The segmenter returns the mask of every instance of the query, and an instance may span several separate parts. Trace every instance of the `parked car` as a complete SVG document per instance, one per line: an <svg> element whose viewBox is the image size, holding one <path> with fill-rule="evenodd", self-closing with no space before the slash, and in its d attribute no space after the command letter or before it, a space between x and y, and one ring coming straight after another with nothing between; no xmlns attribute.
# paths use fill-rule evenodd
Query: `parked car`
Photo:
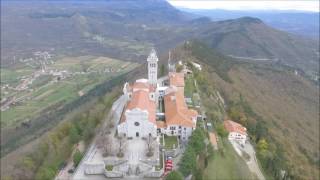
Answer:
<svg viewBox="0 0 320 180"><path fill-rule="evenodd" d="M169 167L165 167L165 171L171 171L172 169L172 167L168 166Z"/></svg>
<svg viewBox="0 0 320 180"><path fill-rule="evenodd" d="M71 174L74 173L74 169L72 168L73 169L69 169L68 172L69 173Z"/></svg>

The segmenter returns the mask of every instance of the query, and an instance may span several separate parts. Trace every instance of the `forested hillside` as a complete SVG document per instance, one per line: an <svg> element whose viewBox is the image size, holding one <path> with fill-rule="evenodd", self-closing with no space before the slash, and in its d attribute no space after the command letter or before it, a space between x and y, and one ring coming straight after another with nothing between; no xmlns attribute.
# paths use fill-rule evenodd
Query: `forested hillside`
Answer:
<svg viewBox="0 0 320 180"><path fill-rule="evenodd" d="M225 101L226 113L224 117L218 116L213 113L209 113L209 118L212 118L214 122L218 122L227 117L244 125L248 129L251 141L255 144L258 158L267 176L277 178L281 177L281 170L286 171L286 176L298 179L315 179L319 176L318 172L319 166L319 124L318 118L319 108L319 95L318 86L298 75L295 75L292 69L275 64L269 63L238 62L230 58L226 58L222 55L214 51L205 44L198 41L184 43L181 47L175 49L175 54L177 59L183 59L187 61L196 61L203 65L204 69L196 75L198 84L210 99L216 91L220 91ZM213 100L207 103L212 104Z"/></svg>

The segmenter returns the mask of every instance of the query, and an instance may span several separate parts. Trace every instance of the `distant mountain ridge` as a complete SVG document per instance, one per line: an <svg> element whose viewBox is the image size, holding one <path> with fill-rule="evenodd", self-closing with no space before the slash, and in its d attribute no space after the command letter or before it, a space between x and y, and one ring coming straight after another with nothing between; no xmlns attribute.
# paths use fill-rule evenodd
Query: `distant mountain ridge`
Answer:
<svg viewBox="0 0 320 180"><path fill-rule="evenodd" d="M78 2L70 1L62 3L61 2L35 1L39 3L15 2L6 2L2 4L2 30L1 37L2 41L1 56L2 66L11 66L14 55L16 59L29 57L32 52L42 50L54 50L53 54L58 54L71 56L80 55L87 55L108 56L128 60L141 61L152 45L161 51L165 51L189 39L199 39L204 40L212 47L218 50L225 55L230 55L236 57L244 57L260 59L269 59L278 60L283 63L304 71L318 72L318 42L271 28L258 18L246 17L236 19L212 22L209 18L203 17L196 19L197 16L180 11L171 6L167 1L161 0L117 1L110 1Z"/></svg>
<svg viewBox="0 0 320 180"><path fill-rule="evenodd" d="M197 37L205 41L212 47L227 55L235 57L244 57L262 59L268 59L281 62L284 64L306 71L310 70L316 72L318 71L319 57L317 53L319 45L317 41L307 39L278 30L267 26L264 22L257 18L247 17L242 17L242 18L220 21L209 23L199 31Z"/></svg>
<svg viewBox="0 0 320 180"><path fill-rule="evenodd" d="M299 11L285 10L279 11L281 10L260 10L262 11L254 10L233 10L211 9L207 10L203 9L197 9L179 8L180 10L196 14L199 16L205 16L209 17L214 21L219 21L229 19L234 19L246 16L254 17L258 18L262 20L267 24L275 28L279 29L299 35L301 35L315 39L319 39L319 13L315 12Z"/></svg>

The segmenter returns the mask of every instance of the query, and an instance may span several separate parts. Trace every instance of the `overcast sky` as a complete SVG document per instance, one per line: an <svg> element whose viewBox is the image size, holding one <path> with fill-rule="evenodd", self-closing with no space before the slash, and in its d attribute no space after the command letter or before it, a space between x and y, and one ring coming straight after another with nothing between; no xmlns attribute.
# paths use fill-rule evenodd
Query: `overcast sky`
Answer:
<svg viewBox="0 0 320 180"><path fill-rule="evenodd" d="M308 11L319 12L319 0L302 0L298 1L290 0L271 0L267 1L263 0L249 0L245 1L241 0L236 1L234 0L168 0L170 4L174 6L195 9L214 9L237 10L291 10Z"/></svg>

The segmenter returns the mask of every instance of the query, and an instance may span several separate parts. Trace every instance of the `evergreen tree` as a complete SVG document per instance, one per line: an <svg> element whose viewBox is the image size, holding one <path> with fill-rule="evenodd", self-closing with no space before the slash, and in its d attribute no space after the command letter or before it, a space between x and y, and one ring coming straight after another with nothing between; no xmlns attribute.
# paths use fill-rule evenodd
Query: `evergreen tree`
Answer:
<svg viewBox="0 0 320 180"><path fill-rule="evenodd" d="M174 171L170 172L166 177L165 180L183 180L184 179L182 174L180 172L176 171Z"/></svg>
<svg viewBox="0 0 320 180"><path fill-rule="evenodd" d="M74 166L77 167L81 160L83 156L83 154L77 149L73 156L73 158Z"/></svg>
<svg viewBox="0 0 320 180"><path fill-rule="evenodd" d="M192 173L195 170L196 166L196 154L193 148L189 145L188 146L186 150L183 155L179 165L179 170L185 177Z"/></svg>
<svg viewBox="0 0 320 180"><path fill-rule="evenodd" d="M74 126L72 126L69 131L69 137L70 143L74 144L78 142L81 137L79 134L79 133L76 127Z"/></svg>

